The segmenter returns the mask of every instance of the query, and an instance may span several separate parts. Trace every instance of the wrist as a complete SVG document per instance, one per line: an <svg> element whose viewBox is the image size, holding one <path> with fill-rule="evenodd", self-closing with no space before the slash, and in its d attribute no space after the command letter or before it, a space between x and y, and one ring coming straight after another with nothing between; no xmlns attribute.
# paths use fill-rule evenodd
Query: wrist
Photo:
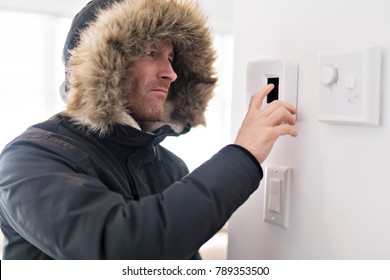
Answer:
<svg viewBox="0 0 390 280"><path fill-rule="evenodd" d="M251 159L255 164L257 166L261 173L263 172L261 165L257 158L248 150L242 146L237 144L231 144L227 146L230 146L235 147L239 149L245 153L250 159L251 157Z"/></svg>

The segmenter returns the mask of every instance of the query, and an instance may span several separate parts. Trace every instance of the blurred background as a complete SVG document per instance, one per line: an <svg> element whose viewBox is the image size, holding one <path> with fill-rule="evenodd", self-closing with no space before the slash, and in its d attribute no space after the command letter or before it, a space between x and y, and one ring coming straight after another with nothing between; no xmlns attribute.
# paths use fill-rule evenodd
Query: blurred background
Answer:
<svg viewBox="0 0 390 280"><path fill-rule="evenodd" d="M62 62L62 48L73 17L89 0L0 0L0 142L0 151L9 142L21 133L29 126L45 120L65 108L59 94L59 88L64 79L64 68ZM209 158L222 147L230 142L230 119L233 72L233 0L215 0L211 1L201 0L200 3L209 18L209 22L214 34L215 46L218 56L215 66L219 77L218 87L206 113L207 127L194 128L190 133L180 137L164 141L164 145L182 158L187 164L191 171ZM227 232L226 227L201 249L202 257L210 259L225 259L227 248Z"/></svg>

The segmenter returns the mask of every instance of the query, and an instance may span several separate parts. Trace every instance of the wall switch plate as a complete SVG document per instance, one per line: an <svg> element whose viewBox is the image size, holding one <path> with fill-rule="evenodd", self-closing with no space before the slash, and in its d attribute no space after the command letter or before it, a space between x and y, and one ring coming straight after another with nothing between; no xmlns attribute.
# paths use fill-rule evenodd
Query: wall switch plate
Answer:
<svg viewBox="0 0 390 280"><path fill-rule="evenodd" d="M371 125L375 126L379 125L380 113L380 94L381 72L381 51L377 46L372 48L358 49L342 51L335 51L321 52L319 56L320 62L320 80L319 85L320 89L319 96L319 114L318 119L323 122L334 124L350 124Z"/></svg>
<svg viewBox="0 0 390 280"><path fill-rule="evenodd" d="M291 183L292 169L288 167L269 164L266 166L265 185L264 206L263 217L264 221L278 225L286 229L288 228L289 220L290 194Z"/></svg>
<svg viewBox="0 0 390 280"><path fill-rule="evenodd" d="M277 99L291 103L295 108L297 105L297 95L298 73L298 65L288 61L267 59L268 60L255 60L248 63L247 68L247 100L248 104L253 94L262 87L268 84L273 83L275 86L274 90L264 99L263 106Z"/></svg>

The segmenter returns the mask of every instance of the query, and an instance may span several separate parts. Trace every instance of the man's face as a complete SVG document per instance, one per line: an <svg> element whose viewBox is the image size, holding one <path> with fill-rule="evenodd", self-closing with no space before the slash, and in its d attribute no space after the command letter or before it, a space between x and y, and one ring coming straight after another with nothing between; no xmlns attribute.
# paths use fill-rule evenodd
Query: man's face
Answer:
<svg viewBox="0 0 390 280"><path fill-rule="evenodd" d="M130 114L136 121L140 123L148 121L159 121L162 119L164 112L164 107L167 97L170 84L176 80L177 76L173 69L171 64L173 59L173 50L171 44L161 44L158 47L148 50L143 57L136 61L134 65L128 70L128 74L124 84L124 89L128 95L128 107Z"/></svg>

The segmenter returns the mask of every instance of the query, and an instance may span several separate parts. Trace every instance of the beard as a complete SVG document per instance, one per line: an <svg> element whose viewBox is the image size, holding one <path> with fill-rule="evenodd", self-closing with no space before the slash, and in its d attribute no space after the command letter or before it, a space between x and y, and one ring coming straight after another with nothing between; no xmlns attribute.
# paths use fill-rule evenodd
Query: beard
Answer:
<svg viewBox="0 0 390 280"><path fill-rule="evenodd" d="M128 77L125 83L125 93L128 99L127 108L129 113L138 123L149 122L162 121L164 114L164 109L167 97L167 94L157 93L152 90L158 88L164 88L168 90L169 86L164 83L160 81L143 81L133 74Z"/></svg>

